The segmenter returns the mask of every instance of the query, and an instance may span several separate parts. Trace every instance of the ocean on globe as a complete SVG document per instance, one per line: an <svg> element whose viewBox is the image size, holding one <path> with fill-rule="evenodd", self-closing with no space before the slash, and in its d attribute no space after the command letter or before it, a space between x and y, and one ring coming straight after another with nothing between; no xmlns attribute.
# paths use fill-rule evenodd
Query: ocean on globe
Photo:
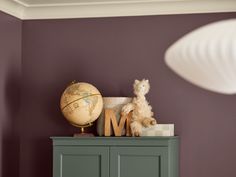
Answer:
<svg viewBox="0 0 236 177"><path fill-rule="evenodd" d="M103 108L103 100L101 94L96 87L88 83L80 82L76 82L78 83L73 83L66 88L61 97L60 103L60 107L63 114L66 119L73 125L77 127L89 125L97 119L101 113Z"/></svg>

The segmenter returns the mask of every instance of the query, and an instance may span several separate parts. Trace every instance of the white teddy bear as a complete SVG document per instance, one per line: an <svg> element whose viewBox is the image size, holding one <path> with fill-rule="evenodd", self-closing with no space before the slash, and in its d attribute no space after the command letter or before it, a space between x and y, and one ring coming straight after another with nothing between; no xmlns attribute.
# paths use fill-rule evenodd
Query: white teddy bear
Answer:
<svg viewBox="0 0 236 177"><path fill-rule="evenodd" d="M145 95L149 92L150 86L149 81L144 79L142 81L136 80L135 81L133 85L134 90L134 94L137 96L133 98L131 103L126 104L122 109L122 115L126 115L130 113L132 110L131 123L130 125L132 136L139 136L141 135L142 127L151 127L149 126L154 125L157 123L155 119L153 116L152 108L149 104L145 97Z"/></svg>

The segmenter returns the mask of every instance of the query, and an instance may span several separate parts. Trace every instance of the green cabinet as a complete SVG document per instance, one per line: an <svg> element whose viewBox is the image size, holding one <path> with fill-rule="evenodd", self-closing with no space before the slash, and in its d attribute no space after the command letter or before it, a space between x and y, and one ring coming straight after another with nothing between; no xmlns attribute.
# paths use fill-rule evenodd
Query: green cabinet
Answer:
<svg viewBox="0 0 236 177"><path fill-rule="evenodd" d="M83 137L79 138L69 137L52 137L53 141L53 177L178 177L178 137L137 137L139 138L131 137Z"/></svg>

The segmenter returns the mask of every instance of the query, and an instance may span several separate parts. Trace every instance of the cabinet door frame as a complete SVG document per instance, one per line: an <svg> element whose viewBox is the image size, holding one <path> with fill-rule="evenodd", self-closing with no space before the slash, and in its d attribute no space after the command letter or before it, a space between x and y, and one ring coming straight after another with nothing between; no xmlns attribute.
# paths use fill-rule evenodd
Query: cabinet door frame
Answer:
<svg viewBox="0 0 236 177"><path fill-rule="evenodd" d="M99 156L100 162L100 176L103 177L109 177L109 167L110 169L109 161L110 163L109 156L109 147L101 146L55 146L53 150L53 177L66 177L64 176L63 175L62 167L63 163L63 156L70 155L79 155L83 156L86 155L90 156L94 155L95 156ZM83 176L83 174L80 175Z"/></svg>
<svg viewBox="0 0 236 177"><path fill-rule="evenodd" d="M128 146L124 147L111 147L110 150L110 177L123 177L120 173L121 163L120 165L121 161L120 160L122 156L142 156L146 157L150 156L153 157L157 157L159 160L159 175L157 176L163 177L167 177L169 176L168 161L169 158L167 157L169 156L168 149L167 147L148 147L138 146L130 147L132 146ZM129 169L132 170L136 170L134 169Z"/></svg>

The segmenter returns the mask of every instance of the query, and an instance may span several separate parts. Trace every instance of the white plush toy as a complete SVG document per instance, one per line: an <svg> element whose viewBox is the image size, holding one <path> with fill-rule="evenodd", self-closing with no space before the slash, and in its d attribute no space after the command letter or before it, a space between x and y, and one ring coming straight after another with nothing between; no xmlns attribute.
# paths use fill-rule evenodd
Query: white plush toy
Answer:
<svg viewBox="0 0 236 177"><path fill-rule="evenodd" d="M134 90L134 94L137 96L133 98L132 102L125 105L122 109L122 115L126 115L130 113L132 111L131 123L130 125L132 136L140 136L142 129L142 127L151 127L149 126L154 125L157 123L155 119L153 116L152 108L149 104L145 97L145 95L149 92L150 86L149 81L144 79L142 81L136 80L135 81L133 85Z"/></svg>

